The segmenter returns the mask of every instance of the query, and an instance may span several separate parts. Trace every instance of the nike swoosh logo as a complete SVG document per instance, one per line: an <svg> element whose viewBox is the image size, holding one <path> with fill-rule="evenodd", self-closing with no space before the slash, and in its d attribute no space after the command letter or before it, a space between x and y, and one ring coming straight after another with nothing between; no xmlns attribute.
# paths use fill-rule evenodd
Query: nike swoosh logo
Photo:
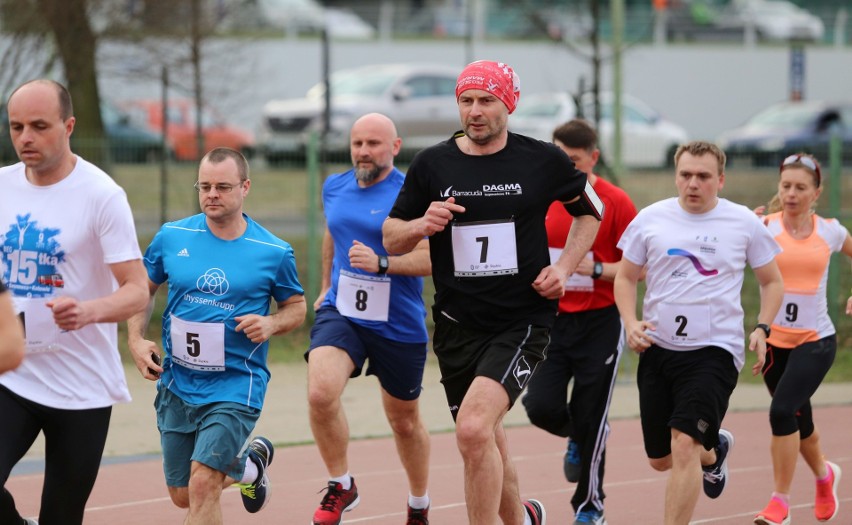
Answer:
<svg viewBox="0 0 852 525"><path fill-rule="evenodd" d="M382 212L384 210L380 209L376 210L371 209L370 213L373 214L377 214Z"/></svg>

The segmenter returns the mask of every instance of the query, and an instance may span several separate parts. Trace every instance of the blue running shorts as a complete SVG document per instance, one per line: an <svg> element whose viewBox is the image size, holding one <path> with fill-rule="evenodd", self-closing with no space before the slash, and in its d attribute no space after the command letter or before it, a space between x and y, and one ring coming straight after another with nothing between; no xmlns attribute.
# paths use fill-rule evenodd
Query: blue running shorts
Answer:
<svg viewBox="0 0 852 525"><path fill-rule="evenodd" d="M369 359L366 375L374 375L378 378L383 389L395 398L406 401L417 399L422 389L422 380L428 350L427 343L407 343L395 341L379 336L373 331L357 324L340 314L337 309L331 306L325 306L316 312L315 321L311 330L311 340L309 349L305 354L306 361L312 349L324 346L340 348L348 354L355 366L351 378L361 375L364 363Z"/></svg>
<svg viewBox="0 0 852 525"><path fill-rule="evenodd" d="M189 404L165 387L160 387L154 402L161 439L164 471L167 487L187 487L190 475L191 461L196 461L223 473L236 480L241 479L245 468L246 450L253 430L260 415L260 410L232 402L216 402L200 405Z"/></svg>

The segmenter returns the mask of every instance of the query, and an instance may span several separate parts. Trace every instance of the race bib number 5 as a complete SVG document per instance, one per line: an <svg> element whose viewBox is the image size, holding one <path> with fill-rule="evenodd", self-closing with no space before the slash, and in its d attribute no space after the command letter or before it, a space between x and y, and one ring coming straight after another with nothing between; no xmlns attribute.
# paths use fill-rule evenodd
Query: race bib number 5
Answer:
<svg viewBox="0 0 852 525"><path fill-rule="evenodd" d="M225 371L225 364L224 323L206 323L186 321L172 315L170 328L172 347L172 357L175 363L181 366L195 370L204 371Z"/></svg>
<svg viewBox="0 0 852 525"><path fill-rule="evenodd" d="M452 242L454 266L454 276L459 277L479 277L518 274L518 265L515 230L513 221L483 221L452 225Z"/></svg>

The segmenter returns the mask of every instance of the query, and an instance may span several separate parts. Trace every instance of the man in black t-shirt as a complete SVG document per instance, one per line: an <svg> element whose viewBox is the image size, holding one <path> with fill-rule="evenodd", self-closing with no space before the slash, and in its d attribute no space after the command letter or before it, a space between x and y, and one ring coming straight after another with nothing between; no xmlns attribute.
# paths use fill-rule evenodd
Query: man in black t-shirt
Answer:
<svg viewBox="0 0 852 525"><path fill-rule="evenodd" d="M422 151L413 160L404 184L383 229L385 247L389 253L406 253L425 237L429 237L435 290L433 347L438 360L451 413L456 421L457 442L465 465L465 494L470 524L491 523L544 525L545 509L537 499L521 503L516 472L509 458L502 419L530 380L537 364L544 359L550 331L565 281L590 248L598 229L604 208L583 174L557 146L508 132L507 121L519 98L519 83L513 70L504 63L480 61L468 65L459 77L456 90L463 129L447 141ZM560 200L575 218L564 250L556 263L550 263L544 217L552 201Z"/></svg>

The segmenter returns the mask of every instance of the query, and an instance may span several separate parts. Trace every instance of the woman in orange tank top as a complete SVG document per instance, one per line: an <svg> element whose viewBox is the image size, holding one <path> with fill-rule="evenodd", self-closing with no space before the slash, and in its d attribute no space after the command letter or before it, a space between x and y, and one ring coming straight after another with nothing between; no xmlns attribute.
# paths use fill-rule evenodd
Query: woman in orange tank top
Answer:
<svg viewBox="0 0 852 525"><path fill-rule="evenodd" d="M841 467L824 459L821 448L819 433L814 424L810 398L816 391L832 364L836 353L836 332L827 311L826 286L829 262L832 252L841 252L852 258L852 239L847 229L834 219L826 219L813 212L816 202L822 190L820 165L814 157L802 153L788 156L781 164L778 189L763 220L784 251L775 258L784 279L785 294L781 309L772 324L767 342L767 356L762 372L765 383L772 397L769 415L772 432L771 448L774 476L774 491L768 505L756 516L754 523L762 525L787 525L791 522L789 495L798 456L800 453L816 478L814 514L819 521L828 521L836 516L838 509L837 487L841 477ZM852 315L852 296L846 304L846 315ZM762 207L754 211L760 214L764 211Z"/></svg>

